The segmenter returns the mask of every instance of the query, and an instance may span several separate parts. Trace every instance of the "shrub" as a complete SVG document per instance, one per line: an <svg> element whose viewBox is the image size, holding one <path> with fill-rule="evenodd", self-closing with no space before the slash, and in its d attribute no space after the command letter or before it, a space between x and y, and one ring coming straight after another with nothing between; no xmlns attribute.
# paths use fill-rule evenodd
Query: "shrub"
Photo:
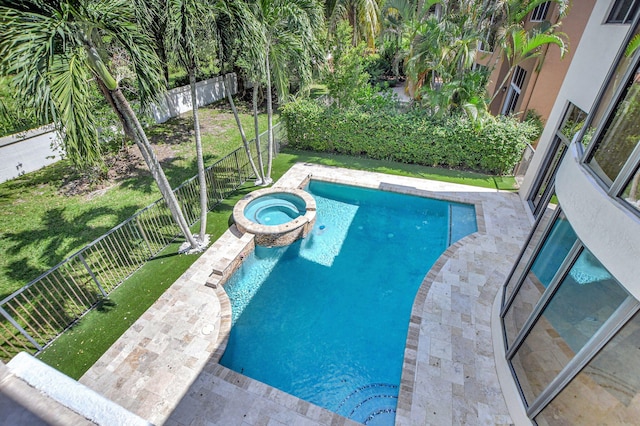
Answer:
<svg viewBox="0 0 640 426"><path fill-rule="evenodd" d="M422 109L413 109L403 113L385 108L381 109L352 106L348 108L339 108L335 106L324 107L310 100L299 100L284 105L281 114L288 136L289 146L296 149L330 152L415 164L463 169L496 174L509 174L519 160L527 141L527 136L533 133L530 123L519 123L516 119L502 116L488 121L480 129L463 116L440 118L428 117Z"/></svg>

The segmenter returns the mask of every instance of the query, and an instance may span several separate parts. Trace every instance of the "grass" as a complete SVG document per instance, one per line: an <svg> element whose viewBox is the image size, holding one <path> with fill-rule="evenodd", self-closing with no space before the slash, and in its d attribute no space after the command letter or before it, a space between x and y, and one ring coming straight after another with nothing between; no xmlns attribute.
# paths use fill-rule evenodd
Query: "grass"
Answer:
<svg viewBox="0 0 640 426"><path fill-rule="evenodd" d="M161 197L148 172L113 182L111 186L83 195L62 195L63 190L74 177L74 172L69 163L63 161L0 185L0 271L0 300L126 219L141 208ZM74 378L79 378L162 294L197 259L197 255L176 255L178 242L170 246L135 273L96 308L87 314L39 355L42 360ZM516 181L510 177L496 177L461 171L440 169L361 158L284 149L275 160L272 177L276 180L297 162L311 162L325 165L437 180L503 190L514 190ZM148 134L157 149L172 153L162 164L173 188L196 174L191 117L187 115L148 129ZM200 110L205 164L210 164L242 145L232 113L224 107L211 106ZM208 232L214 241L228 229L233 204L253 188L246 186L211 212L208 217ZM247 134L252 136L253 120L249 110L241 108L241 118ZM260 116L261 129L265 128L266 117ZM318 86L316 96L325 90Z"/></svg>
<svg viewBox="0 0 640 426"><path fill-rule="evenodd" d="M310 162L325 165L397 175L427 179L493 189L511 191L517 190L515 179L511 176L494 176L471 172L457 170L437 168L408 164L397 163L360 157L353 157L342 155L334 155L303 151L286 150L277 158L281 161L287 161L292 165L296 162Z"/></svg>
<svg viewBox="0 0 640 426"><path fill-rule="evenodd" d="M62 195L63 190L74 177L74 170L68 162L63 161L7 182L0 184L0 254L0 300L20 288L152 202L160 198L160 194L149 172L145 170L140 175L115 181L112 186L84 195ZM169 150L173 155L163 161L163 168L173 188L195 175L197 168L194 157L195 151L191 116L187 115L152 127L147 132L156 149ZM242 145L232 113L227 109L213 106L200 109L205 164L208 165ZM241 111L242 123L249 138L253 133L253 118L246 109ZM261 128L266 129L266 116L260 116Z"/></svg>
<svg viewBox="0 0 640 426"><path fill-rule="evenodd" d="M110 296L99 308L89 313L38 356L41 360L74 378L79 379L99 358L154 301L197 259L198 255L176 255L178 243L170 246L135 273L117 289ZM497 182L511 190L515 182L511 179L496 179L490 176L400 164L393 164L383 161L290 150L285 149L274 161L272 177L277 180L296 162L311 162L319 164L386 173L390 174L439 180L483 187L496 188ZM233 205L248 192L259 188L246 185L232 197L226 200L209 213L207 230L213 241L225 232L230 224Z"/></svg>
<svg viewBox="0 0 640 426"><path fill-rule="evenodd" d="M168 247L148 262L115 290L109 296L97 309L91 311L38 355L39 359L75 379L79 379L126 330L198 259L199 255L177 255L180 240ZM260 188L247 185L236 192L234 196L225 200L209 213L207 219L207 231L213 242L228 229L234 204L250 191ZM272 177L279 179L291 166L291 161L296 158L289 155L281 155L274 161ZM199 229L197 223L192 230Z"/></svg>

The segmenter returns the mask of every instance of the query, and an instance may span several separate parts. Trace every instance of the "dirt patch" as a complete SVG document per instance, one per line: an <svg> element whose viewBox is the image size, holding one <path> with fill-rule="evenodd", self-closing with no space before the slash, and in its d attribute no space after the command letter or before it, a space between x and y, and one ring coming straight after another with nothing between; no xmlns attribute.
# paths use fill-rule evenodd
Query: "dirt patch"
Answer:
<svg viewBox="0 0 640 426"><path fill-rule="evenodd" d="M63 195L68 196L84 196L89 200L100 196L123 180L150 173L137 146L132 146L121 150L115 154L110 154L105 157L105 163L108 169L106 176L100 178L93 174L88 173L82 176L75 175L66 180L58 191ZM158 161L162 164L165 160L169 160L175 158L175 153L171 146L163 144L153 146Z"/></svg>

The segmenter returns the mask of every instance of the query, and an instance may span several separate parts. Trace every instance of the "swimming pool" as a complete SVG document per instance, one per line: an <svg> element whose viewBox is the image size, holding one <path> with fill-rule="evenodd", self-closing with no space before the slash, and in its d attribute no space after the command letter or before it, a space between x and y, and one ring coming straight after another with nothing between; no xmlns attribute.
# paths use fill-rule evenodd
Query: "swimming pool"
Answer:
<svg viewBox="0 0 640 426"><path fill-rule="evenodd" d="M311 180L308 189L317 202L317 220L311 235L287 247L271 248L257 247L225 286L232 303L233 325L226 351L220 363L231 369L352 419L368 424L393 424L407 330L413 299L424 277L436 260L450 244L476 230L475 211L473 206Z"/></svg>

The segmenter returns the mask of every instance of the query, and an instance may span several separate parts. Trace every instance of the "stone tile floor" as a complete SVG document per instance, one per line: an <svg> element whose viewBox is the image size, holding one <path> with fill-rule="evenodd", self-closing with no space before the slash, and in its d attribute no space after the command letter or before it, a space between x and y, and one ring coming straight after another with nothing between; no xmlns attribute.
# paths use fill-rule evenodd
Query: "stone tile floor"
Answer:
<svg viewBox="0 0 640 426"><path fill-rule="evenodd" d="M513 424L498 379L493 349L491 323L492 305L532 224L517 194L461 185L305 164L295 164L275 185L283 187L296 187L311 175L316 179L395 191L476 204L479 231L452 245L440 258L425 278L415 300L409 326L396 419L396 425ZM252 235L241 235L233 226L201 256L193 265L103 356L82 378L81 382L154 424L181 425L346 425L355 423L336 414L227 369L217 363L224 351L230 326L230 304L220 283L238 265L240 256L253 248Z"/></svg>

